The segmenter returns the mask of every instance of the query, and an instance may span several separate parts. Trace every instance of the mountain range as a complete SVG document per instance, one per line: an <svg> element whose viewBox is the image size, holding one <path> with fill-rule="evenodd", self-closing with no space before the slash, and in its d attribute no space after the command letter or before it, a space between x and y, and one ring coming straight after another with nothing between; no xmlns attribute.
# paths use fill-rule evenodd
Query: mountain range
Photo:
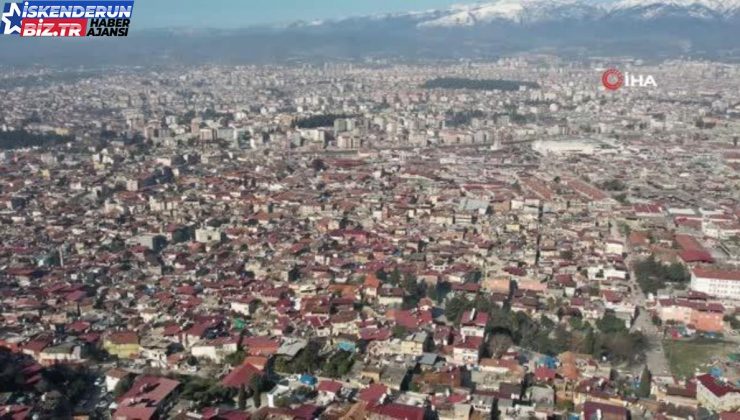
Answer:
<svg viewBox="0 0 740 420"><path fill-rule="evenodd" d="M604 1L566 0L500 0L492 2L455 6L448 10L441 12L431 11L429 15L418 15L421 19L417 26L421 28L470 26L493 23L497 21L510 22L526 25L533 25L545 22L584 21L595 21L606 23L621 20L639 21L648 24L652 21L670 18L697 20L730 20L740 16L740 0L625 0L613 2Z"/></svg>
<svg viewBox="0 0 740 420"><path fill-rule="evenodd" d="M681 56L704 57L736 61L740 56L740 0L493 0L481 3L458 5L445 9L393 14L351 17L327 21L295 22L289 25L252 27L241 29L184 29L136 30L134 15L130 37L117 39L0 39L0 47L6 54L6 65L38 64L79 65L81 59L90 64L158 64L214 62L225 63L259 63L266 62L344 60L374 57L405 59L486 59L523 52L546 53L574 56L629 56L658 59Z"/></svg>

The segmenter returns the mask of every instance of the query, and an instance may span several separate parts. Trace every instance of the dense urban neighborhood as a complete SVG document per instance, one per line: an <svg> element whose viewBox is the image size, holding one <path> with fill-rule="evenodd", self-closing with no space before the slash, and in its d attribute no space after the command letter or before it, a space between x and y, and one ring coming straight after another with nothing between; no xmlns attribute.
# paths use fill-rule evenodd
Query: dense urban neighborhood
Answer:
<svg viewBox="0 0 740 420"><path fill-rule="evenodd" d="M565 60L546 55L524 55L487 62L466 61L413 64L371 59L355 63L188 67L105 71L31 70L0 75L0 90L5 102L0 118L0 418L151 419L397 419L740 419L740 65L701 61ZM652 77L656 85L605 89L600 77L610 67Z"/></svg>

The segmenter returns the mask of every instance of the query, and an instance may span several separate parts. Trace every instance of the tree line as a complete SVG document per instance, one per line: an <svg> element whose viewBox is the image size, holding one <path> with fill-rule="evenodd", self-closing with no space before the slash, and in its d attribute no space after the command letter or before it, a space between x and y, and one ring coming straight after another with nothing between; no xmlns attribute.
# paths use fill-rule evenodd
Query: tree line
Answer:
<svg viewBox="0 0 740 420"><path fill-rule="evenodd" d="M527 349L554 356L566 351L588 354L598 358L604 357L617 362L636 362L636 358L647 348L647 342L644 336L638 332L631 333L623 321L610 312L606 312L604 316L593 324L578 317L570 317L567 323L558 323L544 315L536 318L520 311L512 311L507 303L501 307L481 295L472 301L462 296L455 296L447 300L445 307L445 314L448 320L458 327L463 311L475 309L489 315L487 329L491 337L483 351L486 356L493 357L513 343ZM563 318L562 311L558 311L559 317Z"/></svg>
<svg viewBox="0 0 740 420"><path fill-rule="evenodd" d="M690 274L684 265L679 262L675 262L670 264L664 264L656 259L652 254L650 257L636 263L634 269L637 282L641 287L644 293L655 293L659 290L665 287L667 282L679 284L685 283L690 280Z"/></svg>
<svg viewBox="0 0 740 420"><path fill-rule="evenodd" d="M298 128L302 128L306 129L310 128L329 127L333 126L335 121L339 119L350 118L354 115L344 114L323 114L319 115L311 116L299 119L295 121L294 126Z"/></svg>
<svg viewBox="0 0 740 420"><path fill-rule="evenodd" d="M32 147L40 147L60 145L74 140L73 136L65 136L54 133L36 133L23 130L16 130L14 131L0 131L0 150L8 150Z"/></svg>
<svg viewBox="0 0 740 420"><path fill-rule="evenodd" d="M496 90L503 91L516 91L523 87L537 89L540 87L538 83L534 82L497 79L474 79L450 77L444 77L430 80L421 85L422 88L431 89L464 89L475 90L492 91Z"/></svg>

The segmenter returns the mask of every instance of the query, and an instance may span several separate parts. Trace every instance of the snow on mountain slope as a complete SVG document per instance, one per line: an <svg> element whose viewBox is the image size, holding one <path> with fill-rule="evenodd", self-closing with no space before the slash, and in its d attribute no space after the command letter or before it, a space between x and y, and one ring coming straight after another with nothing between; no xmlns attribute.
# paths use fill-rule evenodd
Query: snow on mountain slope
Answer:
<svg viewBox="0 0 740 420"><path fill-rule="evenodd" d="M574 1L531 0L500 0L492 2L481 4L453 6L446 15L436 19L419 23L420 27L472 26L478 23L486 23L500 19L514 21L519 21L524 18L527 13L539 9L545 9L552 6L573 5L577 3Z"/></svg>
<svg viewBox="0 0 740 420"><path fill-rule="evenodd" d="M615 10L656 6L668 6L680 8L703 7L712 11L723 13L724 12L732 12L740 10L740 0L620 0L609 8Z"/></svg>
<svg viewBox="0 0 740 420"><path fill-rule="evenodd" d="M651 19L663 16L683 16L702 19L722 18L732 15L740 15L740 0L567 0L496 0L491 2L454 6L446 11L440 11L438 15L430 19L421 19L417 27L448 27L469 26L501 20L516 22L530 22L553 21L568 19L580 19L599 18L608 16L632 14L639 19Z"/></svg>
<svg viewBox="0 0 740 420"><path fill-rule="evenodd" d="M620 15L630 14L637 19L648 20L669 16L676 17L686 17L705 20L725 19L740 14L740 0L622 0L611 6L609 12L613 15Z"/></svg>

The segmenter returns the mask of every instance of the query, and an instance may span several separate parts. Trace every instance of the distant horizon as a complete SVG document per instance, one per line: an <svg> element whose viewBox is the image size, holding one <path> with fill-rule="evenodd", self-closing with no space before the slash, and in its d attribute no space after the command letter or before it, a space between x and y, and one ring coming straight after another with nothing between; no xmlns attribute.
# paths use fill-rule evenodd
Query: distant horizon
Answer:
<svg viewBox="0 0 740 420"><path fill-rule="evenodd" d="M311 0L311 8L307 7L308 0L250 0L246 2L238 0L217 0L205 7L205 3L192 0L167 0L145 1L141 0L135 3L132 23L132 27L140 29L206 29L215 28L234 29L285 24L301 21L332 20L355 16L406 12L449 7L456 4L469 4L480 3L476 1L446 0L409 0L405 1L391 0Z"/></svg>

